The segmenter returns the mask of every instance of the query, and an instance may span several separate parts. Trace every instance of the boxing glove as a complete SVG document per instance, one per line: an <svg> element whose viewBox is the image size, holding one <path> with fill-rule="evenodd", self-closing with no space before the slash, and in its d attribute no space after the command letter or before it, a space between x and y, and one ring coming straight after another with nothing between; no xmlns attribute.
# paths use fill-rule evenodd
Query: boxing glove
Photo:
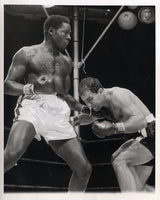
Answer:
<svg viewBox="0 0 160 200"><path fill-rule="evenodd" d="M102 138L106 137L104 136L109 136L115 134L116 132L115 126L113 125L114 124L108 121L104 121L100 122L97 121L93 123L91 128L94 134L99 137Z"/></svg>
<svg viewBox="0 0 160 200"><path fill-rule="evenodd" d="M92 109L86 106L83 106L81 110L82 113L87 114L94 117L101 119L101 118L105 118L106 117L106 113L101 109L100 111L95 111Z"/></svg>

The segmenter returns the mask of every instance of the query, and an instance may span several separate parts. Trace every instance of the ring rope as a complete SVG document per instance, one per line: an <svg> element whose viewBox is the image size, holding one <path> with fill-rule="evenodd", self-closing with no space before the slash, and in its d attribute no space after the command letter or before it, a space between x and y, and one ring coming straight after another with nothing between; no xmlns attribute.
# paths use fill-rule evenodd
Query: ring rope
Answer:
<svg viewBox="0 0 160 200"><path fill-rule="evenodd" d="M15 188L13 187L22 188L26 188L35 189L33 188L38 189L45 189L60 190L68 190L68 187L60 187L46 186L42 186L28 185L24 185L8 184L4 184L4 188L5 187ZM115 187L117 186L113 187L88 187L87 190L91 190L95 191L93 190L99 190L97 189L102 190L108 190L119 189L119 187Z"/></svg>
<svg viewBox="0 0 160 200"><path fill-rule="evenodd" d="M36 159L24 158L20 158L20 161L25 161L38 163L49 164L60 165L64 165L68 166L66 163L53 161L40 160Z"/></svg>
<svg viewBox="0 0 160 200"><path fill-rule="evenodd" d="M59 188L59 190L63 189L64 190L68 190L68 187L60 187L46 186L42 186L28 185L23 185L9 184L4 184L4 188L5 187L15 188L13 187L22 188L31 188L35 189L33 188L38 189L53 189L58 190Z"/></svg>
<svg viewBox="0 0 160 200"><path fill-rule="evenodd" d="M68 166L67 163L63 162L50 161L42 160L35 159L25 158L20 158L20 161L25 161L39 163L47 164L62 165ZM105 162L103 163L92 163L92 166L98 166L111 165L111 163L109 162Z"/></svg>
<svg viewBox="0 0 160 200"><path fill-rule="evenodd" d="M93 140L88 140L80 139L81 141L88 144L93 143L98 143L103 142L112 141L123 140L124 139L125 141L126 137L124 136L120 136L122 137L112 138L101 139Z"/></svg>
<svg viewBox="0 0 160 200"><path fill-rule="evenodd" d="M84 63L86 61L88 57L94 49L99 42L106 32L110 27L114 21L117 17L124 7L125 6L121 6L117 12L109 23L101 34L97 40L93 45L89 51L86 55L84 59L83 58Z"/></svg>
<svg viewBox="0 0 160 200"><path fill-rule="evenodd" d="M127 138L123 135L122 136L114 138L99 139L95 140L88 140L82 139L80 136L79 138L81 141L87 144L90 143L96 143L109 141L122 140ZM7 127L4 127L5 130L10 131L11 128Z"/></svg>
<svg viewBox="0 0 160 200"><path fill-rule="evenodd" d="M47 11L43 5L42 6L43 10L47 18L49 18L49 15Z"/></svg>
<svg viewBox="0 0 160 200"><path fill-rule="evenodd" d="M83 71L86 76L87 73L85 69L86 65L85 67L85 63L83 59L82 58L81 62L83 66Z"/></svg>

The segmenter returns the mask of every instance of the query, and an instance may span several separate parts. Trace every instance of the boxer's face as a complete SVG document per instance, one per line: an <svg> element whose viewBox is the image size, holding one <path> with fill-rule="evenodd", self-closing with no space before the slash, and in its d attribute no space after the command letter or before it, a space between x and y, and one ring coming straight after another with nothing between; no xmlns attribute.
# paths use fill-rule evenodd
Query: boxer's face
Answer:
<svg viewBox="0 0 160 200"><path fill-rule="evenodd" d="M98 111L100 110L103 105L102 106L102 102L101 93L97 92L99 93L94 93L89 90L85 90L81 97L81 98L85 103L87 106L92 108L93 110Z"/></svg>
<svg viewBox="0 0 160 200"><path fill-rule="evenodd" d="M68 45L70 40L71 40L71 28L69 24L67 23L62 23L61 27L57 29L55 29L53 30L52 39L53 44L60 50L63 50L61 51L65 50Z"/></svg>

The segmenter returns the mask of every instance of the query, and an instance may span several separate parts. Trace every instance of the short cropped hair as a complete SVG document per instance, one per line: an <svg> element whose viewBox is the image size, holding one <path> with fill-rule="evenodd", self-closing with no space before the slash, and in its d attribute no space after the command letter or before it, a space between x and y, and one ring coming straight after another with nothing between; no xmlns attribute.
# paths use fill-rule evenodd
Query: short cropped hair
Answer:
<svg viewBox="0 0 160 200"><path fill-rule="evenodd" d="M63 24L61 23L66 23L70 24L70 21L68 17L60 15L52 15L48 17L45 21L43 26L44 34L46 35L48 31L49 28L52 27L55 29L57 29Z"/></svg>
<svg viewBox="0 0 160 200"><path fill-rule="evenodd" d="M100 88L104 88L103 87L99 80L95 78L89 77L82 79L79 85L79 89L80 95L81 97L85 91L86 90L88 90L94 93L97 93Z"/></svg>

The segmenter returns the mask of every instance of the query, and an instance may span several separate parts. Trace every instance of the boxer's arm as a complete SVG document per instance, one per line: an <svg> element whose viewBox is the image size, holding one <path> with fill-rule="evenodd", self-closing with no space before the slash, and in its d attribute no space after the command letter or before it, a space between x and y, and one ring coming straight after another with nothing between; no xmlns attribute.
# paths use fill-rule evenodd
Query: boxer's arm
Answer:
<svg viewBox="0 0 160 200"><path fill-rule="evenodd" d="M129 93L125 92L114 96L112 103L115 105L116 105L115 108L118 107L120 108L120 112L125 119L127 116L127 120L123 121L123 123L121 122L116 123L115 126L116 124L117 133L123 133L121 132L128 133L133 133L146 127L147 123L145 118L141 112L138 108L138 107L135 102L133 98L137 98L136 97L129 94Z"/></svg>
<svg viewBox="0 0 160 200"><path fill-rule="evenodd" d="M97 112L92 109L91 109L87 106L82 104L75 99L70 95L68 94L60 93L58 92L57 96L58 96L64 100L66 101L66 102L69 106L71 110L75 110L84 114L86 114L90 116L92 116L98 119L106 118L104 117L106 116L104 112L98 111Z"/></svg>
<svg viewBox="0 0 160 200"><path fill-rule="evenodd" d="M121 119L119 122L114 123L107 121L93 123L92 128L93 131L97 136L102 137L108 136L116 134L128 133L132 133L137 132L137 131L142 129L147 126L147 124L146 120L142 114L139 110L137 104L136 106L135 102L129 94L130 93L124 92L122 92L118 93L117 95L117 93L112 96L112 102L113 109L117 110L119 116L120 114L122 118L126 118L128 119L123 121L123 123Z"/></svg>
<svg viewBox="0 0 160 200"><path fill-rule="evenodd" d="M68 93L68 92L70 88L70 78L68 74L65 79L64 81L64 77L60 74L62 73L57 71L54 77L55 81L55 89L57 93L57 97L58 96L64 100L65 100L68 105L69 106L71 110L75 110L79 112L81 112L83 109L84 105L79 102L69 94ZM88 112L89 114L89 110L88 108Z"/></svg>
<svg viewBox="0 0 160 200"><path fill-rule="evenodd" d="M104 121L101 122L97 121L96 121L93 123L91 128L94 134L99 137L101 138L105 138L103 137L113 135L116 133L116 128L114 124L112 122L104 120Z"/></svg>
<svg viewBox="0 0 160 200"><path fill-rule="evenodd" d="M58 96L66 101L66 102L70 108L71 110L75 110L79 112L81 112L81 111L83 107L84 106L80 103L69 94L58 93Z"/></svg>
<svg viewBox="0 0 160 200"><path fill-rule="evenodd" d="M4 93L8 95L18 96L19 95L23 94L23 90L24 84L19 83L21 82L21 81L24 77L26 70L26 60L25 53L23 49L19 50L14 56L6 78L4 82Z"/></svg>
<svg viewBox="0 0 160 200"><path fill-rule="evenodd" d="M57 93L57 97L58 96L64 100L65 100L68 105L69 106L71 110L75 110L80 112L83 106L81 103L80 103L69 94L68 93L69 88L65 89L66 85L64 83L63 77L61 76L56 75L54 79L55 79L55 89ZM69 85L69 83L67 80L67 84Z"/></svg>
<svg viewBox="0 0 160 200"><path fill-rule="evenodd" d="M125 129L125 133L132 133L137 132L137 131L142 129L146 127L147 125L147 123L144 117L145 116L140 115L142 114L140 112L138 116L137 114L135 115L131 115L133 116L129 117L129 119L123 122Z"/></svg>
<svg viewBox="0 0 160 200"><path fill-rule="evenodd" d="M105 117L105 113L100 111L101 112L97 112L82 104L72 97L68 92L70 88L70 80L69 73L70 73L69 71L68 76L65 77L65 81L61 73L58 69L54 76L55 84L55 88L58 96L64 100L65 100L68 105L69 106L71 110L73 110L84 113L84 114L91 115L97 118L103 118Z"/></svg>

